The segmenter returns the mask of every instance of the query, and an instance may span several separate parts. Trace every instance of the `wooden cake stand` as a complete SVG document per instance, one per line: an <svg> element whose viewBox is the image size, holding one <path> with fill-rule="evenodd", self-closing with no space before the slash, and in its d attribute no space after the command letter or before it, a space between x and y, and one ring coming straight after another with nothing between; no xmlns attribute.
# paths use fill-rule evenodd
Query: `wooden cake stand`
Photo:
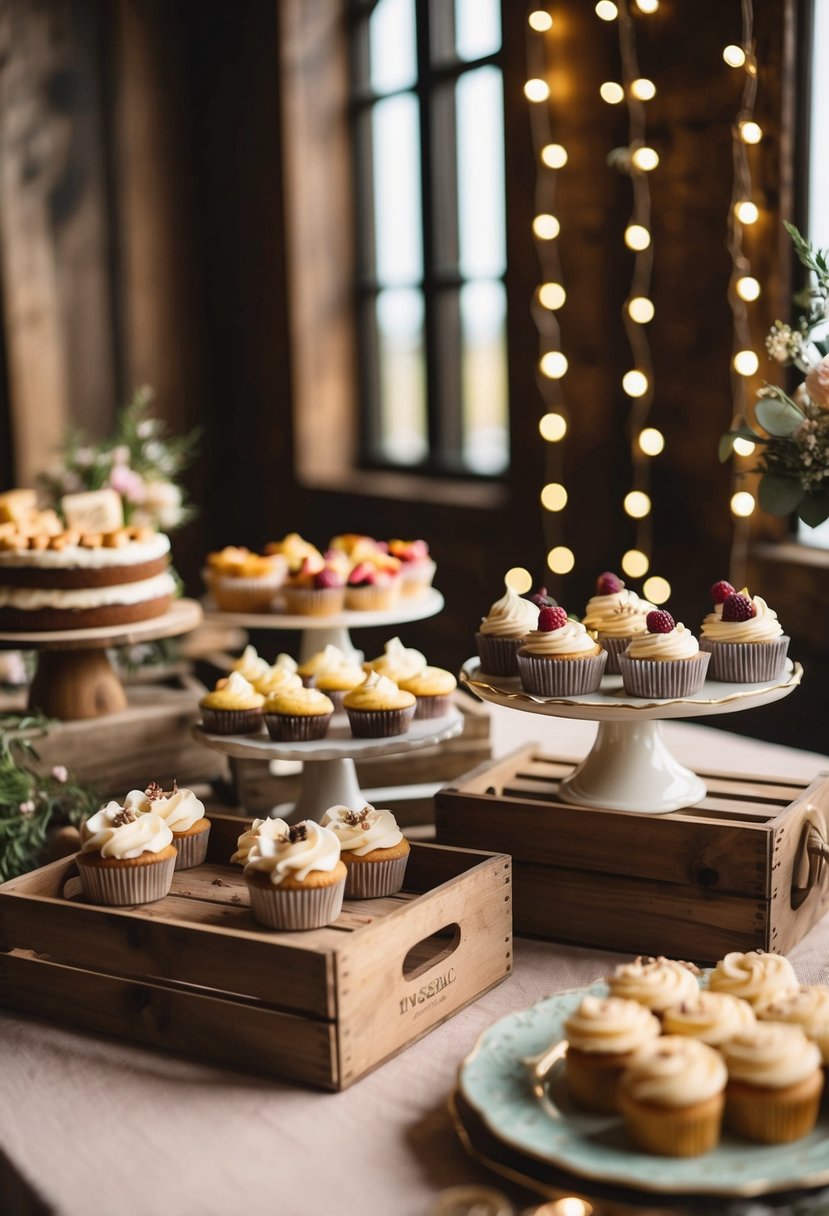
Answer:
<svg viewBox="0 0 829 1216"><path fill-rule="evenodd" d="M124 710L128 705L125 690L107 655L107 648L127 646L188 633L202 622L202 611L199 603L190 599L179 599L161 616L128 625L30 633L0 633L0 650L34 650L39 652L37 668L29 692L29 707L38 709L48 716L61 720L92 719Z"/></svg>

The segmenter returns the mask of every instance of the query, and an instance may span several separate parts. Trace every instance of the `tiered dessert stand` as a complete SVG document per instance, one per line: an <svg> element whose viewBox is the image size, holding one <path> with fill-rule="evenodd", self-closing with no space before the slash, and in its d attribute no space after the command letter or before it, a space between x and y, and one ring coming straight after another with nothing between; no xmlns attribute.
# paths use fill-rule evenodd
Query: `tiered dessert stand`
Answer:
<svg viewBox="0 0 829 1216"><path fill-rule="evenodd" d="M760 684L740 684L706 681L699 693L682 699L650 700L625 695L620 676L604 676L599 691L579 697L562 698L534 696L522 690L519 679L492 676L481 672L478 658L468 660L461 673L461 682L483 701L517 710L549 716L596 721L599 727L592 749L572 774L561 781L557 796L564 801L593 808L662 814L694 805L706 797L706 788L699 776L678 763L663 740L659 722L671 719L687 719L730 713L770 704L789 695L800 683L803 667L789 660L780 679Z"/></svg>

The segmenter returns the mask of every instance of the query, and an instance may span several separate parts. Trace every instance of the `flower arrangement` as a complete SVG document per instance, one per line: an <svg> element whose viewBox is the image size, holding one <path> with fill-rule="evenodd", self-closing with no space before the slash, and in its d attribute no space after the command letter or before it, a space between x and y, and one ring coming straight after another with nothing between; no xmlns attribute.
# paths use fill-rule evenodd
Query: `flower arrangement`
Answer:
<svg viewBox="0 0 829 1216"><path fill-rule="evenodd" d="M816 249L793 225L784 222L800 262L811 273L808 287L794 297L795 306L801 310L794 326L776 320L765 342L770 357L782 365L796 367L805 377L791 396L776 385L766 384L760 391L755 407L755 419L766 433L761 434L742 419L720 441L720 460L729 459L735 438L749 439L758 448L758 461L752 471L761 473L757 494L761 508L774 515L787 515L796 511L801 520L812 528L829 518L829 262L829 251Z"/></svg>
<svg viewBox="0 0 829 1216"><path fill-rule="evenodd" d="M36 713L26 714L6 714L0 716L0 881L5 881L42 864L51 836L68 829L74 847L80 847L76 827L97 808L98 800L92 791L70 781L67 769L61 765L54 765L48 773L41 772L37 765L38 757L32 739L48 729L48 720Z"/></svg>
<svg viewBox="0 0 829 1216"><path fill-rule="evenodd" d="M151 414L153 390L145 386L135 392L131 401L119 411L113 436L96 444L77 427L70 430L63 444L59 467L40 476L41 488L57 508L63 495L85 490L113 489L121 496L126 523L169 531L186 523L195 513L176 480L194 459L199 433L196 429L182 436L167 435L163 422Z"/></svg>

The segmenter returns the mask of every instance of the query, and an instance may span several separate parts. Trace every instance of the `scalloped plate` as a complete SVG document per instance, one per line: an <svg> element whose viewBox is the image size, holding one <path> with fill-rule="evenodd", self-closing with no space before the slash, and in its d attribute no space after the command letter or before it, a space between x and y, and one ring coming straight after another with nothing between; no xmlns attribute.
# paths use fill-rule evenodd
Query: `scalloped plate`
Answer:
<svg viewBox="0 0 829 1216"><path fill-rule="evenodd" d="M829 1115L824 1110L813 1133L792 1144L758 1147L725 1133L718 1147L703 1157L682 1159L652 1156L629 1147L619 1117L591 1114L572 1104L566 1090L563 1058L552 1067L541 1100L535 1095L527 1061L564 1039L564 1021L586 994L607 995L606 984L599 983L551 996L531 1008L510 1014L486 1030L461 1065L458 1080L459 1091L495 1137L513 1149L587 1179L663 1194L747 1196L829 1184Z"/></svg>

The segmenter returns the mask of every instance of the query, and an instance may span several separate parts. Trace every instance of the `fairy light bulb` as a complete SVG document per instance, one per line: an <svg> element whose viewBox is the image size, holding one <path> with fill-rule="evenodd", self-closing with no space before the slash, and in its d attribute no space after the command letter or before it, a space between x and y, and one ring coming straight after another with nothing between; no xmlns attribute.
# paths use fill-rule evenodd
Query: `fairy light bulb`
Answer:
<svg viewBox="0 0 829 1216"><path fill-rule="evenodd" d="M746 518L752 515L754 511L756 503L752 494L746 491L738 491L732 496L730 504L732 513L737 517Z"/></svg>
<svg viewBox="0 0 829 1216"><path fill-rule="evenodd" d="M756 444L750 440L740 437L733 439L732 449L738 456L745 457L751 456L756 451Z"/></svg>
<svg viewBox="0 0 829 1216"><path fill-rule="evenodd" d="M565 375L568 369L568 361L565 355L559 351L548 351L541 358L539 362L539 368L543 375L551 379L560 379Z"/></svg>
<svg viewBox="0 0 829 1216"><path fill-rule="evenodd" d="M611 105L615 105L621 103L624 99L624 90L620 83L609 81L602 83L599 90L601 98L607 103Z"/></svg>
<svg viewBox="0 0 829 1216"><path fill-rule="evenodd" d="M763 133L762 129L758 123L752 120L746 120L739 123L740 136L746 144L754 145L759 143L763 137Z"/></svg>
<svg viewBox="0 0 829 1216"><path fill-rule="evenodd" d="M641 578L646 574L649 567L649 560L646 554L639 550L635 549L630 549L621 557L621 564L623 572L632 578Z"/></svg>
<svg viewBox="0 0 829 1216"><path fill-rule="evenodd" d="M550 240L554 239L559 235L560 229L560 224L557 218L551 214L547 213L542 213L534 217L532 226L534 235L538 238L544 240Z"/></svg>
<svg viewBox="0 0 829 1216"><path fill-rule="evenodd" d="M644 14L649 15L657 11L659 4L659 0L636 0L636 7Z"/></svg>
<svg viewBox="0 0 829 1216"><path fill-rule="evenodd" d="M529 571L520 566L509 569L504 577L504 581L507 587L508 587L517 594L523 594L530 590L532 586L532 577Z"/></svg>
<svg viewBox="0 0 829 1216"><path fill-rule="evenodd" d="M651 238L648 229L641 225L635 224L630 224L625 230L624 237L625 243L630 250L641 251L649 247Z"/></svg>
<svg viewBox="0 0 829 1216"><path fill-rule="evenodd" d="M565 166L569 157L563 145L552 143L544 146L541 152L541 158L544 164L549 167L555 169L559 169Z"/></svg>
<svg viewBox="0 0 829 1216"><path fill-rule="evenodd" d="M535 103L543 102L549 97L550 89L546 81L539 78L532 78L525 83L524 88L524 93L528 100Z"/></svg>
<svg viewBox="0 0 829 1216"><path fill-rule="evenodd" d="M735 204L735 213L741 224L748 226L753 224L759 219L759 209L751 200L741 200Z"/></svg>
<svg viewBox="0 0 829 1216"><path fill-rule="evenodd" d="M645 324L650 322L653 318L655 310L653 303L648 297L632 297L627 306L629 317L638 324Z"/></svg>
<svg viewBox="0 0 829 1216"><path fill-rule="evenodd" d="M567 423L565 418L561 414L552 412L544 415L541 419L539 425L539 430L542 438L549 442L557 442L562 440L567 432Z"/></svg>
<svg viewBox="0 0 829 1216"><path fill-rule="evenodd" d="M538 32L545 32L552 28L553 22L552 16L547 12L543 10L535 10L529 14L528 23L532 29Z"/></svg>
<svg viewBox="0 0 829 1216"><path fill-rule="evenodd" d="M645 597L648 601L657 605L665 603L669 600L671 593L671 585L667 580L659 576L652 576L647 579L643 585L643 590Z"/></svg>
<svg viewBox="0 0 829 1216"><path fill-rule="evenodd" d="M653 99L656 93L656 88L654 82L647 78L637 78L632 81L630 85L630 91L634 98L641 101L647 101Z"/></svg>
<svg viewBox="0 0 829 1216"><path fill-rule="evenodd" d="M656 168L659 163L659 157L655 149L645 146L636 149L632 154L631 159L634 166L642 171L650 171Z"/></svg>
<svg viewBox="0 0 829 1216"><path fill-rule="evenodd" d="M611 0L600 0L595 6L596 15L601 19L608 22L617 18L618 14L618 9L616 4Z"/></svg>
<svg viewBox="0 0 829 1216"><path fill-rule="evenodd" d="M550 550L547 556L547 564L552 572L558 574L567 574L574 568L575 562L575 558L572 550L565 546L556 546Z"/></svg>
<svg viewBox="0 0 829 1216"><path fill-rule="evenodd" d="M750 302L758 299L761 293L761 286L758 280L752 276L742 276L736 280L735 289L738 296L745 301Z"/></svg>
<svg viewBox="0 0 829 1216"><path fill-rule="evenodd" d="M564 304L566 300L566 294L565 290L561 284L553 282L548 282L541 285L538 292L539 301L544 308L554 311L560 309Z"/></svg>
<svg viewBox="0 0 829 1216"><path fill-rule="evenodd" d="M542 506L547 510L553 512L557 512L563 510L567 504L568 498L568 494L566 489L561 483L549 483L542 488L541 497Z"/></svg>
<svg viewBox="0 0 829 1216"><path fill-rule="evenodd" d="M626 513L631 517L637 519L643 518L649 514L651 509L651 501L648 495L642 491L630 491L625 497L623 501L623 506Z"/></svg>
<svg viewBox="0 0 829 1216"><path fill-rule="evenodd" d="M737 352L734 356L732 361L732 365L735 371L740 375L748 377L753 375L758 371L759 365L759 359L756 353L751 350L745 349Z"/></svg>
<svg viewBox="0 0 829 1216"><path fill-rule="evenodd" d="M746 55L744 50L739 46L732 44L728 44L723 50L722 55L723 59L727 65L733 68L737 68L743 66L746 60Z"/></svg>
<svg viewBox="0 0 829 1216"><path fill-rule="evenodd" d="M550 1205L544 1204L539 1211L539 1216L548 1216L546 1209L550 1207L549 1216L594 1216L594 1207L589 1203L576 1196L566 1196Z"/></svg>
<svg viewBox="0 0 829 1216"><path fill-rule="evenodd" d="M634 369L625 373L622 379L622 386L627 395L636 398L643 396L647 392L649 383L647 376L639 370Z"/></svg>
<svg viewBox="0 0 829 1216"><path fill-rule="evenodd" d="M664 450L665 442L662 432L655 428L649 427L642 430L638 437L638 444L642 452L649 456L657 456Z"/></svg>

